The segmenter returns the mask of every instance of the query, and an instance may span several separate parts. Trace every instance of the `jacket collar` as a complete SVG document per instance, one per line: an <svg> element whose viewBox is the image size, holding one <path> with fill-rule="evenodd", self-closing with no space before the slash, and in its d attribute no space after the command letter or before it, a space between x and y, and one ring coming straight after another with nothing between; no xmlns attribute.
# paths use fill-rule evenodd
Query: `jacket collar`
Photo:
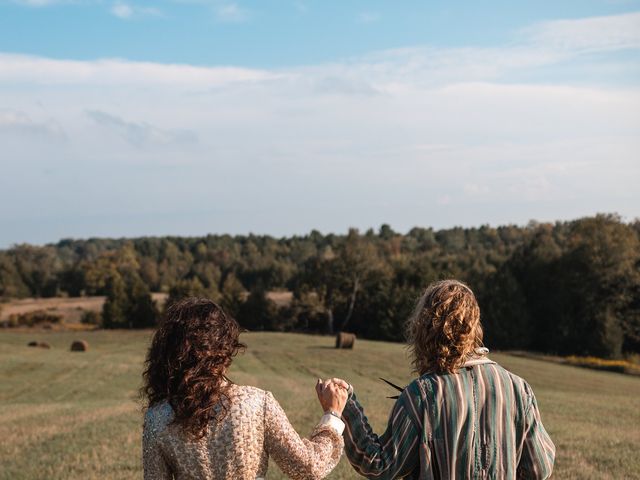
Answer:
<svg viewBox="0 0 640 480"><path fill-rule="evenodd" d="M484 357L473 357L469 359L463 364L462 368L471 367L476 365L487 364L495 364L496 362L489 359L490 358Z"/></svg>
<svg viewBox="0 0 640 480"><path fill-rule="evenodd" d="M470 356L467 360L463 365L462 368L471 367L476 365L487 364L495 364L495 362L485 356L489 353L489 349L485 347L479 347L474 350L474 355Z"/></svg>

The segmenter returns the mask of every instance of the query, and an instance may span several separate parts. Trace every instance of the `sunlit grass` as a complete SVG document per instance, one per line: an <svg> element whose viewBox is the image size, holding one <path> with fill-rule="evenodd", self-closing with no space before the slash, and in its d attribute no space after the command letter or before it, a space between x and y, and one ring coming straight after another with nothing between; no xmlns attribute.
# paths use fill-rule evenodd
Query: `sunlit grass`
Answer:
<svg viewBox="0 0 640 480"><path fill-rule="evenodd" d="M96 331L92 332L0 332L0 479L126 479L141 478L140 444L141 408L137 395L143 358L151 332ZM558 448L558 458L554 478L640 478L640 378L609 372L596 371L496 353L493 358L531 383L537 395L545 424ZM393 401L384 398L394 393L379 380L380 375L401 385L411 380L409 363L402 345L358 340L354 350L334 350L334 338L291 334L254 333L243 336L249 347L246 353L235 360L230 377L238 383L251 384L272 391L287 412L291 421L301 434L307 435L321 414L313 389L316 377L341 376L353 383L375 427L380 434ZM357 478L344 458L330 479ZM87 353L69 352L69 346L75 338L85 338L91 346ZM29 340L46 341L53 347L49 350L26 347ZM282 478L273 464L268 478Z"/></svg>

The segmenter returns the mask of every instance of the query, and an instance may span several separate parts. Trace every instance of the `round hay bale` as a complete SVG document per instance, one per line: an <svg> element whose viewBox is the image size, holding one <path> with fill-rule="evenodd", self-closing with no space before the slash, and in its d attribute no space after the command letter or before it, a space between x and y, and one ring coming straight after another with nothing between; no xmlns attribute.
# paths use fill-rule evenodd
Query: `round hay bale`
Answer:
<svg viewBox="0 0 640 480"><path fill-rule="evenodd" d="M36 341L30 341L27 345L27 346L32 347L36 347L38 346L38 342Z"/></svg>
<svg viewBox="0 0 640 480"><path fill-rule="evenodd" d="M49 349L52 347L46 342L39 342L37 345L40 348Z"/></svg>
<svg viewBox="0 0 640 480"><path fill-rule="evenodd" d="M353 349L356 337L356 335L352 333L342 332L338 332L336 339L336 348L343 349Z"/></svg>
<svg viewBox="0 0 640 480"><path fill-rule="evenodd" d="M83 352L88 350L89 346L87 342L83 340L75 340L71 345L70 351L79 351Z"/></svg>

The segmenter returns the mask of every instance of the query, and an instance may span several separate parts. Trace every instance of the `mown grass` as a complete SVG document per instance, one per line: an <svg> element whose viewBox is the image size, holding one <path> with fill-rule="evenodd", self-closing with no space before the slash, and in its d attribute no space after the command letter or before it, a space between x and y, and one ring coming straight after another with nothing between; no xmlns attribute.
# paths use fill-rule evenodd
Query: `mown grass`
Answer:
<svg viewBox="0 0 640 480"><path fill-rule="evenodd" d="M80 334L71 332L0 332L0 479L122 479L141 478L140 445L141 407L137 397L142 363L151 332L94 331ZM492 357L531 383L537 395L544 422L559 449L554 479L640 478L640 378L550 363L533 359L497 354ZM338 351L332 348L334 340L328 337L270 333L244 334L249 350L234 362L231 377L238 383L251 384L270 390L281 403L299 432L307 434L321 414L313 389L315 377L342 376L354 384L376 429L382 433L392 401L384 397L394 393L377 379L382 376L403 385L411 379L409 362L401 345L358 340L354 351ZM69 345L79 334L90 343L90 351L85 353L68 352ZM357 478L344 458L330 478L338 479ZM31 339L49 342L53 348L49 350L25 347ZM282 478L273 464L268 478Z"/></svg>

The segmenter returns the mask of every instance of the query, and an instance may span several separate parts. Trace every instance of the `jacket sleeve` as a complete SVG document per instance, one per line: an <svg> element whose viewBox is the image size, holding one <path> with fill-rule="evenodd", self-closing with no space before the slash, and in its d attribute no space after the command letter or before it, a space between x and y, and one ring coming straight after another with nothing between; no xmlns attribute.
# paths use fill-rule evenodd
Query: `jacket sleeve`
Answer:
<svg viewBox="0 0 640 480"><path fill-rule="evenodd" d="M524 433L520 459L517 468L517 479L545 480L551 476L553 469L555 457L555 446L545 429L542 423L536 399L531 389L527 385L530 396L526 412L524 418Z"/></svg>
<svg viewBox="0 0 640 480"><path fill-rule="evenodd" d="M353 393L348 401L342 416L346 423L345 438L345 452L351 464L360 475L381 480L397 478L409 475L419 467L419 447L421 435L420 420L417 413L419 406L416 398L411 393L411 387L407 387L397 400L391 412L386 430L380 437L372 431L362 407Z"/></svg>
<svg viewBox="0 0 640 480"><path fill-rule="evenodd" d="M301 437L291 425L284 411L270 392L266 392L265 399L265 445L269 456L273 458L284 474L295 480L312 480L324 478L333 470L338 463L342 454L343 446L342 432L344 425L341 420L331 415L325 415L313 431L309 439Z"/></svg>
<svg viewBox="0 0 640 480"><path fill-rule="evenodd" d="M157 441L157 433L156 422L152 419L149 410L144 418L142 449L143 447L143 458L144 480L172 480L173 478L170 468L162 454L160 447Z"/></svg>

